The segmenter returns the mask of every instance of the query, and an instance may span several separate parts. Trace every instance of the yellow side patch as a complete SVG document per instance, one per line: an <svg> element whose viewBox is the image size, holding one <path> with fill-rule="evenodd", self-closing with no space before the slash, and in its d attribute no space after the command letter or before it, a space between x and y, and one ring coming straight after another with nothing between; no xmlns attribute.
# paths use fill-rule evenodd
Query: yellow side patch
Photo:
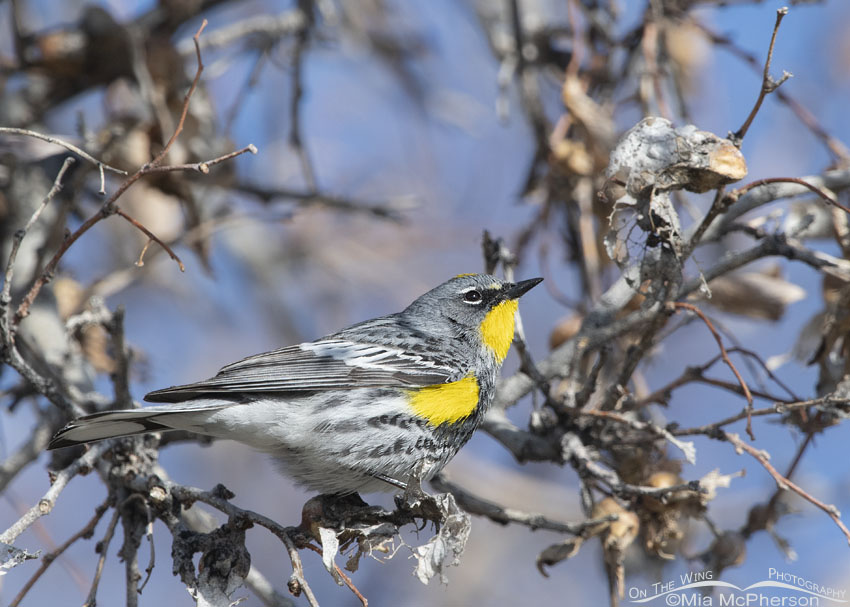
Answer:
<svg viewBox="0 0 850 607"><path fill-rule="evenodd" d="M464 277L473 276L476 274L470 273L463 273L455 276L454 278L459 278Z"/></svg>
<svg viewBox="0 0 850 607"><path fill-rule="evenodd" d="M502 362L506 357L514 337L515 325L515 316L518 306L518 300L507 300L500 303L488 312L480 327L482 339L485 345L492 350L498 361Z"/></svg>
<svg viewBox="0 0 850 607"><path fill-rule="evenodd" d="M470 375L460 380L444 384L433 385L418 389L408 391L409 402L415 414L428 420L431 425L437 426L445 422L457 422L469 416L476 408L479 398L479 386L475 377Z"/></svg>

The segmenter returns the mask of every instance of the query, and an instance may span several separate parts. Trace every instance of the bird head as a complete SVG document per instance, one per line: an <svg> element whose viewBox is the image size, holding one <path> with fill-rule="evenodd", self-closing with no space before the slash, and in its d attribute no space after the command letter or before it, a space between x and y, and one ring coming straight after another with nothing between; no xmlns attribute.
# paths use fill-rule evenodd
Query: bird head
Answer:
<svg viewBox="0 0 850 607"><path fill-rule="evenodd" d="M403 313L406 319L418 329L428 333L448 337L472 336L480 340L482 346L490 350L500 363L506 356L514 335L515 315L520 297L544 279L536 278L515 283L504 281L492 275L482 274L461 274L441 284L418 298Z"/></svg>

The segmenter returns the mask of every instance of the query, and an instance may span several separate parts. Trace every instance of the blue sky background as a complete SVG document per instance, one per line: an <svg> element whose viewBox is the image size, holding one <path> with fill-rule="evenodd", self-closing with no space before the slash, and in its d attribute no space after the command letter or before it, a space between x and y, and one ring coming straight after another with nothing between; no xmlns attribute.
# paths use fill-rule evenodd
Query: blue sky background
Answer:
<svg viewBox="0 0 850 607"><path fill-rule="evenodd" d="M437 0L389 3L402 23L426 43L429 49L415 69L429 87L418 101L363 49L344 40L331 40L312 52L306 65L304 131L322 188L367 200L412 194L418 203L400 226L312 209L283 222L240 223L215 235L209 275L187 249L177 251L188 265L184 275L164 255L150 261L141 280L110 299L109 306L125 305L128 342L146 354L131 392L139 399L150 389L209 377L224 363L302 339L311 339L366 318L398 310L428 288L457 273L481 270L479 239L483 228L510 240L534 213L517 199L533 142L512 93L510 120L500 123L495 112L497 70L471 9L463 2ZM552 568L546 580L535 570L535 556L559 536L474 520L471 540L460 567L448 570L450 585L417 583L405 547L388 563L363 561L354 582L377 605L605 604L607 592L598 542L588 542L576 558ZM850 143L847 109L850 90L850 2L793 6L780 31L771 73L793 72L783 89L805 105L835 137ZM447 469L454 480L495 501L571 521L581 518L573 470L543 464L519 465L487 435L477 435ZM236 444L220 443L208 448L181 446L163 450L162 463L176 481L208 489L221 481L238 495L235 502L285 523L296 523L308 494L278 476L266 458ZM723 573L722 579L743 587L766 577L767 567L786 570L819 583L849 590L850 551L842 534L824 513L796 499L797 513L781 519L778 532L790 540L800 558L788 564L765 532L749 541L747 562ZM301 186L296 157L286 145L289 74L269 64L236 119L231 134L235 147L255 143L261 152L235 161L244 179L272 186ZM752 179L777 176L802 176L822 171L830 158L787 108L768 97L743 146ZM740 126L758 93L761 76L722 49L709 49L691 109L697 126L722 135ZM689 480L713 470L748 472L710 506L711 517L722 529L742 527L751 504L768 499L776 484L752 458L736 455L730 446L697 437L698 461L682 473ZM809 293L777 323L757 322L716 314L739 339L766 357L789 351L803 325L822 307L819 277L802 265L783 264L786 277ZM815 438L794 480L824 501L850 513L847 430L843 425ZM94 542L82 542L32 591L25 605L73 605L83 601L95 566ZM763 58L779 3L767 2L719 10L699 9L698 17ZM666 341L645 371L652 387L717 354L706 327L695 322ZM76 478L43 526L56 544L83 525L105 494L97 478ZM743 401L728 394L697 386L678 390L664 414L686 426L711 421L739 412ZM67 266L83 283L111 269L116 226L96 230L67 255ZM567 311L540 288L524 299L521 309L531 351L537 359L546 356L549 330ZM170 574L169 535L156 530L157 570L141 598L141 605L191 604L183 588ZM0 504L0 528L39 498L48 486L43 467L34 465L14 483ZM282 590L290 567L278 541L257 528L248 533L253 562ZM215 75L216 54L209 54L207 87L219 113L227 113L251 57L238 58L226 72ZM783 471L796 449L787 429L763 418L756 423L757 447L769 450L778 469ZM304 554L307 573L323 605L355 605L354 597L331 583L318 558ZM26 437L34 418L22 408L0 418L0 456L11 452ZM208 14L210 32L244 16L284 11L286 3L248 2ZM123 567L115 557L121 537L116 536L98 596L103 606L123 602ZM55 132L70 133L78 109L95 126L102 111L98 97L74 100L47 126ZM781 378L803 397L812 396L817 370L791 362L781 369ZM0 580L0 603L7 602L37 565L26 564ZM32 2L59 22L72 20L82 3ZM575 293L577 274L552 256L552 276L561 291ZM649 586L659 573L629 560L627 586ZM695 523L686 550L695 555L711 541L705 527ZM109 5L118 17L131 17L150 5L114 2ZM679 560L661 570L665 581L700 566ZM540 275L539 260L531 254L519 270L521 278ZM33 549L45 546L36 529L19 538L17 545ZM526 424L530 403L524 401L509 413L520 426ZM249 200L237 200L250 213L264 213ZM2 31L8 31L7 7L0 7ZM626 11L634 17L643 3L627 2ZM813 243L830 253L838 252L832 243ZM177 37L188 37L198 26L194 22ZM697 253L708 266L712 251ZM506 373L517 366L510 357Z"/></svg>

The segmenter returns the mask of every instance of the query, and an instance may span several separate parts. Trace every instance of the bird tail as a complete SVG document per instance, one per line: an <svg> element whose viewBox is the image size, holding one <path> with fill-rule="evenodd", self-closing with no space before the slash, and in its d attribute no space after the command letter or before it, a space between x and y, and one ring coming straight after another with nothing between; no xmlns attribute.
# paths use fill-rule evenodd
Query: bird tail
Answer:
<svg viewBox="0 0 850 607"><path fill-rule="evenodd" d="M193 421L207 417L211 412L232 406L232 402L213 402L206 404L199 403L194 406L180 405L157 406L138 409L101 412L84 416L72 421L54 435L47 448L51 450L105 439L129 436L153 432L160 432L185 429L195 430Z"/></svg>

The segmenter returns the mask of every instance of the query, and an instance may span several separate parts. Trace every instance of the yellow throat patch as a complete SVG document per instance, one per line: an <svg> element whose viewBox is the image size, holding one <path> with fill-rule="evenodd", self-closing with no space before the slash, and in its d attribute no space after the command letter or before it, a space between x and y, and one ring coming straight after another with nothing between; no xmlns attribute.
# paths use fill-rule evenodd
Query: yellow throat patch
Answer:
<svg viewBox="0 0 850 607"><path fill-rule="evenodd" d="M500 364L506 357L514 337L515 325L515 316L518 306L518 300L507 300L500 303L488 312L480 327L482 340L487 347L492 351Z"/></svg>
<svg viewBox="0 0 850 607"><path fill-rule="evenodd" d="M460 380L453 382L428 386L419 389L407 391L410 405L417 416L427 419L432 426L437 426L445 422L453 423L468 417L476 408L479 398L479 384L474 376L470 375Z"/></svg>

